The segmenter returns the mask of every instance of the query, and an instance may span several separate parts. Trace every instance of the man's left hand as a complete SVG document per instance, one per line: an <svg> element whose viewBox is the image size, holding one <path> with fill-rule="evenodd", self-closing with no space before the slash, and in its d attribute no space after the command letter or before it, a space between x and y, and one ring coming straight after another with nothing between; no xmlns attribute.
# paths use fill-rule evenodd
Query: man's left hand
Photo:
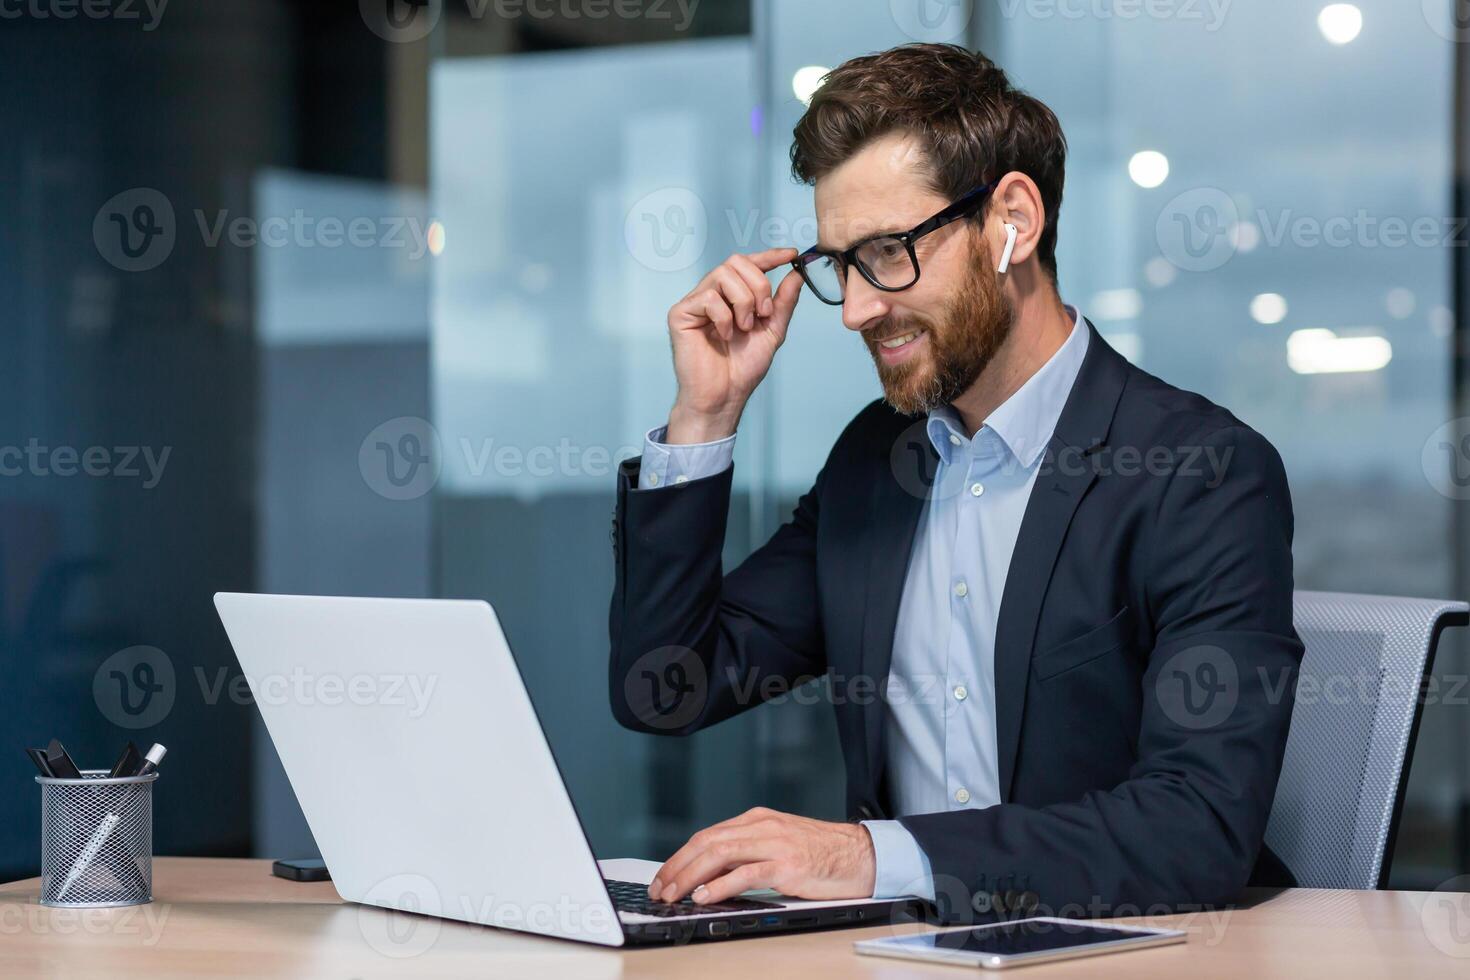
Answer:
<svg viewBox="0 0 1470 980"><path fill-rule="evenodd" d="M651 899L672 902L689 895L698 904L724 901L747 890L769 888L791 897L810 899L847 899L871 897L875 880L875 851L869 834L862 825L814 820L759 807L697 833L662 866L648 888Z"/></svg>

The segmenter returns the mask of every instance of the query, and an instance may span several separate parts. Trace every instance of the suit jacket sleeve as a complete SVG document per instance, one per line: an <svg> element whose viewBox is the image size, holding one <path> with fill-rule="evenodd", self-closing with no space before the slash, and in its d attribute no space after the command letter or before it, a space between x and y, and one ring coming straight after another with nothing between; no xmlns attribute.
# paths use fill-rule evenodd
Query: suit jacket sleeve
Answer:
<svg viewBox="0 0 1470 980"><path fill-rule="evenodd" d="M727 576L722 574L721 558L730 503L733 467L713 476L655 490L638 490L638 465L626 462L619 470L614 537L616 581L610 612L610 696L614 717L626 728L660 734L686 734L723 720L824 673L825 665L815 569L818 504L823 478L799 502L791 519L761 548Z"/></svg>
<svg viewBox="0 0 1470 980"><path fill-rule="evenodd" d="M1284 470L1274 448L1254 431L1240 425L1215 431L1201 441L1224 462L1224 476L1172 474L1159 499L1157 517L1138 557L1156 640L1143 675L1142 709L1136 761L1121 784L1066 803L1036 807L1004 803L991 808L901 817L931 860L940 913L952 921L967 919L974 896L1025 888L1042 914L1100 916L1228 903L1246 883L1260 848L1283 757L1302 646L1292 626L1292 514Z"/></svg>

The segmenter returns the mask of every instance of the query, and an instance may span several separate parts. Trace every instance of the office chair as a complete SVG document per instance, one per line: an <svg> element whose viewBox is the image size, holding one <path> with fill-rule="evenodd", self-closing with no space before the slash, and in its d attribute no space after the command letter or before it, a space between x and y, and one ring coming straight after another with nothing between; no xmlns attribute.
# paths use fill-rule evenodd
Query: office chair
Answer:
<svg viewBox="0 0 1470 980"><path fill-rule="evenodd" d="M1299 591L1294 595L1294 622L1306 647L1284 761L1265 840L1304 887L1371 889L1386 888L1389 863L1409 775L1409 759L1422 712L1420 685L1429 674L1442 629L1470 624L1470 606L1463 602Z"/></svg>

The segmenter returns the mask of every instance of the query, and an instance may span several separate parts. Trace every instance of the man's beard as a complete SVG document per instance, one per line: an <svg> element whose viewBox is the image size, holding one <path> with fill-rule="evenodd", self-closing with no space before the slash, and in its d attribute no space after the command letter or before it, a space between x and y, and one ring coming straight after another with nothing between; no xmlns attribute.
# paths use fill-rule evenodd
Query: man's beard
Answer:
<svg viewBox="0 0 1470 980"><path fill-rule="evenodd" d="M969 388L990 363L1011 332L1015 315L990 267L989 247L972 248L974 260L965 280L947 302L936 321L918 314L903 322L906 328L927 330L927 353L895 365L884 364L872 334L891 337L895 331L885 328L863 334L873 356L886 401L900 413L917 416L954 401Z"/></svg>

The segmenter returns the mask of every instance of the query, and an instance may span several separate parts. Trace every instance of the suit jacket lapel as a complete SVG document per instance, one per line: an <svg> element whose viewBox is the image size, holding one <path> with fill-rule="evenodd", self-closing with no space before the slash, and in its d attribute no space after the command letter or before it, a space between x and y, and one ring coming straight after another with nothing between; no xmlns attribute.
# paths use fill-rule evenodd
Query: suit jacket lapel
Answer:
<svg viewBox="0 0 1470 980"><path fill-rule="evenodd" d="M898 615L917 527L938 467L938 456L927 435L926 419L913 420L895 416L905 427L886 429L874 448L879 457L880 477L872 484L869 519L870 548L863 621L860 676L880 693L886 691ZM880 799L884 759L882 735L887 708L884 696L868 697L863 706L864 740L872 799L886 810L889 801Z"/></svg>
<svg viewBox="0 0 1470 980"><path fill-rule="evenodd" d="M994 648L998 772L1001 801L1010 800L1024 707L1028 674L1039 615L1055 563L1075 510L1096 477L1095 455L1105 442L1126 375L1126 362L1087 324L1090 334L1088 351L1047 448L1017 536L999 611Z"/></svg>

